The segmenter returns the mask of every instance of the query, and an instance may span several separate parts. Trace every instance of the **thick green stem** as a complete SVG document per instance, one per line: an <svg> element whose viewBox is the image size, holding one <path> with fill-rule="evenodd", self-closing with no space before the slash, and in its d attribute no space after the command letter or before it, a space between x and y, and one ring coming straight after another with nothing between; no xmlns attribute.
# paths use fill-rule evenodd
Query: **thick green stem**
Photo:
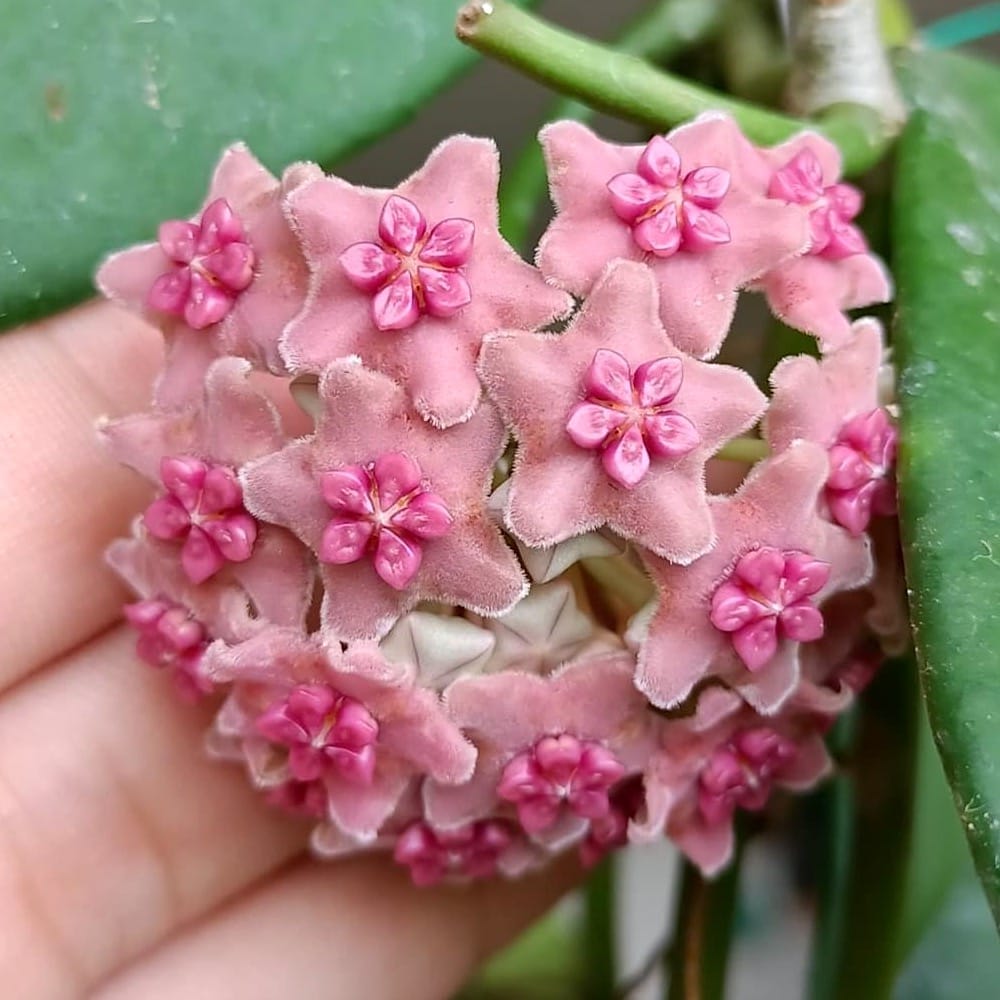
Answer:
<svg viewBox="0 0 1000 1000"><path fill-rule="evenodd" d="M604 859L591 875L586 888L584 924L586 997L596 1000L606 1000L614 994L616 978L615 913L615 857L612 853Z"/></svg>
<svg viewBox="0 0 1000 1000"><path fill-rule="evenodd" d="M503 0L478 0L461 8L455 32L463 42L521 70L557 90L581 100L594 107L663 131L710 109L730 113L752 141L764 144L778 144L808 125L801 120L775 113L718 93L658 70L644 61L553 26ZM872 109L850 105L839 105L824 112L812 125L840 147L846 174L860 174L879 161L887 149L892 135Z"/></svg>
<svg viewBox="0 0 1000 1000"><path fill-rule="evenodd" d="M614 44L617 50L646 59L668 60L683 50L707 40L719 26L722 0L661 0L633 20ZM540 145L532 138L511 167L504 171L500 194L501 229L508 242L525 252L535 213L547 190L548 179ZM593 108L579 101L563 97L554 102L546 117L547 122L562 119L588 120L593 114Z"/></svg>
<svg viewBox="0 0 1000 1000"><path fill-rule="evenodd" d="M715 458L752 464L762 460L768 456L770 452L768 444L760 438L746 436L734 438L729 441L715 454Z"/></svg>
<svg viewBox="0 0 1000 1000"><path fill-rule="evenodd" d="M721 1000L725 993L725 983L739 879L741 848L738 840L737 853L727 870L714 880L706 880L690 862L683 862L683 871L677 904L673 942L666 955L667 988L664 995L669 1000Z"/></svg>

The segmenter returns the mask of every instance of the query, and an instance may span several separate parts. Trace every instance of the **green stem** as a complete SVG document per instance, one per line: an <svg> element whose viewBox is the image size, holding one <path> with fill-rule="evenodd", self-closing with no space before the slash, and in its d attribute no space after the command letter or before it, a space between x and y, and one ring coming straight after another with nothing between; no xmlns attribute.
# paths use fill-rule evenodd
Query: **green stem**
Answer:
<svg viewBox="0 0 1000 1000"><path fill-rule="evenodd" d="M614 46L618 51L646 59L668 60L683 50L707 40L719 26L722 0L661 0L629 23ZM540 145L532 138L511 167L504 171L500 194L501 229L507 241L522 251L526 250L532 222L538 206L547 192L548 178ZM566 119L586 121L592 117L593 109L580 101L563 97L554 102L546 117L547 121Z"/></svg>
<svg viewBox="0 0 1000 1000"><path fill-rule="evenodd" d="M782 142L808 125L804 122L715 92L659 70L644 61L553 26L503 0L478 0L461 8L455 32L463 42L522 71L557 90L581 100L594 107L663 131L708 110L730 113L752 141L768 145ZM840 104L824 112L812 125L841 148L846 174L862 173L879 161L887 149L892 135L873 109Z"/></svg>
<svg viewBox="0 0 1000 1000"><path fill-rule="evenodd" d="M898 967L909 860L911 855L916 749L919 714L916 668L911 659L888 662L861 700L858 731L850 773L854 790L853 826L846 883L842 887L841 932L833 939L840 953L827 961L834 980L825 986L821 995L843 1000L889 997Z"/></svg>
<svg viewBox="0 0 1000 1000"><path fill-rule="evenodd" d="M762 460L770 454L769 446L764 440L755 437L745 436L731 439L715 454L715 458L752 464Z"/></svg>
<svg viewBox="0 0 1000 1000"><path fill-rule="evenodd" d="M584 929L585 950L584 954L586 995L593 1000L606 1000L614 994L616 978L615 913L615 855L611 854L606 857L592 873L586 887Z"/></svg>
<svg viewBox="0 0 1000 1000"><path fill-rule="evenodd" d="M845 932L846 887L849 883L853 824L855 816L855 803L852 783L847 775L839 772L815 794L815 802L819 810L821 843L817 854L820 862L818 874L818 901L810 964L808 997L812 1000L832 1000L837 977ZM857 714L852 712L839 719L828 741L830 753L837 759L849 752L857 726Z"/></svg>
<svg viewBox="0 0 1000 1000"><path fill-rule="evenodd" d="M737 897L742 842L738 840L737 853L727 870L714 880L706 880L694 866L685 860L676 910L674 940L665 957L668 979L665 997L669 1000L721 1000L725 992L725 982Z"/></svg>

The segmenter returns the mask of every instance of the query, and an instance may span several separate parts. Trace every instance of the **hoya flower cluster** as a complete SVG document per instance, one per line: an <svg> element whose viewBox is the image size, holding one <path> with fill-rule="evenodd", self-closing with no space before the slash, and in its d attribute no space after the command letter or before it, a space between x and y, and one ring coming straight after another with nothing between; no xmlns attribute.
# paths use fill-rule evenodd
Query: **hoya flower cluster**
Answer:
<svg viewBox="0 0 1000 1000"><path fill-rule="evenodd" d="M761 810L774 787L808 788L831 768L822 736L879 664L878 632L891 647L901 623L892 531L895 426L879 389L884 347L878 322L845 317L845 311L889 298L888 277L855 224L862 196L840 180L838 153L825 139L806 133L775 149L756 149L726 116L709 115L643 145L612 145L573 121L553 123L541 133L557 213L528 265L497 232L498 155L493 142L458 135L439 146L420 170L393 190L366 189L300 164L275 179L240 145L222 155L203 207L192 219L163 222L156 242L112 255L97 275L102 292L155 322L166 339L166 360L150 411L101 424L112 454L152 482L156 495L108 560L138 595L126 609L142 659L173 674L183 692L218 706L208 744L215 755L241 762L270 804L310 818L316 853L388 850L419 884L521 872L571 848L590 864L615 846L669 836L708 873L727 863L736 809ZM823 355L785 358L771 374L769 399L744 370L712 361L726 340L741 290L762 291L776 316L816 337ZM750 468L735 459L749 452L767 455Z"/></svg>

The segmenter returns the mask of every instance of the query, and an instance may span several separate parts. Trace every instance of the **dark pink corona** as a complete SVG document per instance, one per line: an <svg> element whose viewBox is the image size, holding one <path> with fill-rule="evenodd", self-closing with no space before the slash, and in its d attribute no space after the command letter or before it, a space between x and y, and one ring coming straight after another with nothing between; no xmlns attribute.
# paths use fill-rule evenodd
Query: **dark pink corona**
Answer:
<svg viewBox="0 0 1000 1000"><path fill-rule="evenodd" d="M288 748L288 771L297 782L312 782L332 772L353 783L364 786L372 784L376 760L376 744L380 727L369 711L359 701L343 695L328 685L316 684L296 686L285 698L269 707L256 721L257 731L271 742Z"/></svg>
<svg viewBox="0 0 1000 1000"><path fill-rule="evenodd" d="M531 749L519 753L506 764L497 787L499 797L515 805L522 827L529 833L538 833L554 825L564 806L577 815L592 820L606 816L610 809L609 790L624 775L624 768L612 752L599 743L563 734L543 737Z"/></svg>
<svg viewBox="0 0 1000 1000"><path fill-rule="evenodd" d="M436 884L448 876L463 878L487 878L495 875L499 858L512 842L513 836L509 824L499 820L482 820L450 831L435 831L425 822L417 821L409 825L399 836L394 849L394 860L409 868L414 885L425 886Z"/></svg>
<svg viewBox="0 0 1000 1000"><path fill-rule="evenodd" d="M242 223L226 199L219 198L206 207L197 223L173 219L161 224L158 235L159 246L172 263L172 269L157 278L148 293L147 304L152 309L182 318L191 328L200 330L219 322L227 316L240 293L250 285L254 276L255 254L247 239Z"/></svg>
<svg viewBox="0 0 1000 1000"><path fill-rule="evenodd" d="M354 563L370 552L378 577L394 588L402 591L409 585L422 563L424 542L445 536L453 522L443 499L424 486L420 466L403 453L386 453L367 465L348 466L323 473L319 479L323 497L334 513L323 534L319 550L320 560L335 564Z"/></svg>
<svg viewBox="0 0 1000 1000"><path fill-rule="evenodd" d="M899 435L886 411L880 408L853 418L845 424L830 452L830 471L826 487L826 498L833 518L854 535L860 535L866 530L873 515L890 516L896 514L896 498L893 472Z"/></svg>
<svg viewBox="0 0 1000 1000"><path fill-rule="evenodd" d="M767 726L740 731L723 747L715 751L701 772L698 789L698 806L704 820L712 825L728 821L737 808L755 811L764 807L770 794L772 782L797 755L796 745Z"/></svg>
<svg viewBox="0 0 1000 1000"><path fill-rule="evenodd" d="M710 616L713 625L722 632L730 633L735 650L748 669L755 672L772 660L777 651L779 639L786 638L796 642L814 641L822 637L824 630L823 616L812 600L829 580L830 565L803 552L764 547L742 555L728 579L717 588L712 597Z"/></svg>
<svg viewBox="0 0 1000 1000"><path fill-rule="evenodd" d="M416 323L422 314L443 318L453 315L471 301L471 290L462 269L471 256L475 230L474 222L460 218L449 218L438 223L429 232L426 218L413 202L398 195L391 195L384 204L379 221L379 242L359 242L348 247L340 257L340 262L349 281L360 290L372 294L372 316L377 329L386 331L407 329Z"/></svg>
<svg viewBox="0 0 1000 1000"><path fill-rule="evenodd" d="M807 148L801 151L772 177L768 192L769 197L789 203L807 206L810 210L811 245L809 252L831 260L838 260L868 251L867 242L862 231L852 223L863 207L863 195L856 187L841 183L824 186L822 167L816 153Z"/></svg>
<svg viewBox="0 0 1000 1000"><path fill-rule="evenodd" d="M628 361L617 352L603 348L596 351L584 379L585 399L572 408L566 426L567 435L581 448L600 451L603 467L612 480L627 489L635 487L649 471L652 456L669 459L682 458L700 443L699 431L688 418L670 407L681 388L683 377L682 361L676 357L661 357L641 364L633 374Z"/></svg>
<svg viewBox="0 0 1000 1000"><path fill-rule="evenodd" d="M241 486L231 468L211 464L191 456L164 457L160 465L160 475L166 492L148 507L143 517L144 526L154 538L182 543L181 560L185 572L192 582L201 583L216 574L226 562L242 563L251 557L257 534L257 524L244 508Z"/></svg>
<svg viewBox="0 0 1000 1000"><path fill-rule="evenodd" d="M179 689L186 697L195 698L212 690L212 683L200 673L199 668L209 637L204 626L196 620L188 608L166 598L154 598L125 605L123 610L126 621L138 632L136 647L137 655L152 666L172 672Z"/></svg>
<svg viewBox="0 0 1000 1000"><path fill-rule="evenodd" d="M704 165L683 175L680 154L664 136L653 136L641 155L635 172L617 174L607 184L614 212L631 227L634 241L641 249L658 257L669 257L680 250L699 251L731 242L730 229L724 218L717 211L728 191L731 180L729 172L718 167Z"/></svg>

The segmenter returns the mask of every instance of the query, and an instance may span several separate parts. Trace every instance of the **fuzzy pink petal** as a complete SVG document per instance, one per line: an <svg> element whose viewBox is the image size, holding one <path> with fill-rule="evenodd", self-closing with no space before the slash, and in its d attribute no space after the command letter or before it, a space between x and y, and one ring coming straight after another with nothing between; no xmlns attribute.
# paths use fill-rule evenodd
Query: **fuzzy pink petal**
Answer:
<svg viewBox="0 0 1000 1000"><path fill-rule="evenodd" d="M835 349L849 342L851 322L844 314L845 310L887 301L891 298L892 288L887 272L879 260L869 254L857 254L838 261L829 260L821 256L808 255L785 263L763 277L760 284L774 313L789 325L816 336L825 350Z"/></svg>
<svg viewBox="0 0 1000 1000"><path fill-rule="evenodd" d="M766 402L746 374L725 366L703 364L679 354L658 321L657 290L647 267L620 260L609 267L581 310L562 335L518 335L512 332L493 335L485 340L479 367L486 388L513 428L520 445L509 489L506 518L514 534L529 545L546 547L607 524L624 537L641 542L666 557L688 562L705 552L712 542L712 527L705 494L704 462L723 442L753 424ZM578 444L595 440L598 431L570 424L576 439L567 430L567 420L581 421L591 412L580 403L587 389L624 398L627 366L638 372L644 392L654 372L680 367L682 373L673 406L697 428L697 447L689 450L694 434L683 441L684 456L653 457L647 474L630 490L606 474L597 453ZM675 390L674 380L657 378L655 393Z"/></svg>
<svg viewBox="0 0 1000 1000"><path fill-rule="evenodd" d="M834 444L844 423L851 417L874 410L879 405L878 390L879 369L883 359L884 343L880 324L874 319L862 319L853 324L850 342L819 360L804 356L785 358L777 365L771 375L773 397L763 422L763 435L775 451L783 450L799 439L811 440L827 448Z"/></svg>
<svg viewBox="0 0 1000 1000"><path fill-rule="evenodd" d="M569 298L545 284L538 272L520 259L500 237L496 225L497 151L491 142L458 135L437 147L422 169L401 184L395 193L416 205L432 228L451 220L443 231L433 229L428 258L436 264L468 254L460 275L446 278L434 275L428 301L432 314L414 317L412 308L383 312L383 326L401 331L388 337L380 335L373 324L370 297L352 287L337 259L350 245L376 237L379 214L390 192L356 188L334 177L303 186L288 201L312 274L308 301L301 315L285 330L282 353L293 370L319 372L328 362L356 354L368 365L399 379L411 388L418 412L440 428L468 419L480 396L474 368L483 333L502 326L536 329L569 310Z"/></svg>
<svg viewBox="0 0 1000 1000"><path fill-rule="evenodd" d="M630 230L614 212L606 185L617 174L634 171L639 156L630 149L606 143L584 126L567 120L546 125L539 134L547 166L551 191L558 213L538 244L537 261L544 274L578 296L588 292L608 261L615 258L641 259L642 253L633 240Z"/></svg>
<svg viewBox="0 0 1000 1000"><path fill-rule="evenodd" d="M712 825L695 822L677 831L671 831L671 837L688 859L700 869L704 876L710 877L721 871L728 863L732 855L734 844L734 836L731 822Z"/></svg>

